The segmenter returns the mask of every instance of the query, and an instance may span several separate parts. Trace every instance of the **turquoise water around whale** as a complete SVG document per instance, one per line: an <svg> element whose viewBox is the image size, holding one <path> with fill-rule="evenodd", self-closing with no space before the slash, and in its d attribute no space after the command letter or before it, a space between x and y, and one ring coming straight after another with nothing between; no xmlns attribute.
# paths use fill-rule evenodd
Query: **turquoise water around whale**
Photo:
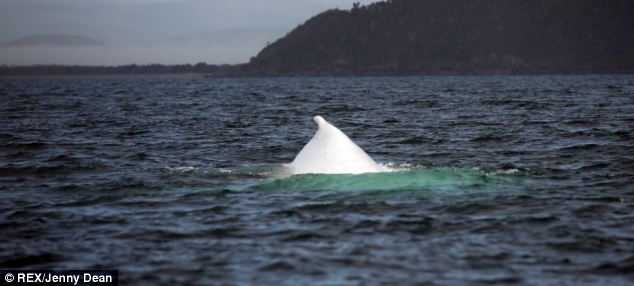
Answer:
<svg viewBox="0 0 634 286"><path fill-rule="evenodd" d="M588 75L578 76L404 77L350 78L284 78L240 79L163 78L0 79L0 269L118 269L121 285L522 285L632 285L634 279L634 75ZM311 117L318 114L324 116L391 172L355 175L288 175L285 168L317 129Z"/></svg>
<svg viewBox="0 0 634 286"><path fill-rule="evenodd" d="M314 174L296 175L291 177L278 179L269 182L259 183L250 188L265 190L318 190L357 191L384 191L389 193L393 192L410 191L418 192L431 191L457 193L464 191L473 191L479 187L489 190L521 180L514 174L500 174L496 172L490 173L475 169L439 167L435 168L396 169L391 171L382 173L350 174ZM514 173L515 169L510 171Z"/></svg>

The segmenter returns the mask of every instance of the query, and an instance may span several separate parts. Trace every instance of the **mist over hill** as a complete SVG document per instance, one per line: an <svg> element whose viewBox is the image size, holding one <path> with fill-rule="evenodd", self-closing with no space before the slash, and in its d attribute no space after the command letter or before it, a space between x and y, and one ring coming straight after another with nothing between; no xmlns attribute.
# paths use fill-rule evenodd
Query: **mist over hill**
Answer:
<svg viewBox="0 0 634 286"><path fill-rule="evenodd" d="M352 10L330 10L315 16L296 28L286 36L272 43L251 59L245 70L249 74L272 75L409 74L585 72L634 71L634 0L469 0L393 0L364 6L355 5Z"/></svg>

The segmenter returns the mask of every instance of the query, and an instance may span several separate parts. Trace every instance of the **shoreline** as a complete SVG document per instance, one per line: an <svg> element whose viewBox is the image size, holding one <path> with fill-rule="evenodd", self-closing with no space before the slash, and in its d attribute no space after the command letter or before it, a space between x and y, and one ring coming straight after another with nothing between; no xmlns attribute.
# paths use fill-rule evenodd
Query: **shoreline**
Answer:
<svg viewBox="0 0 634 286"><path fill-rule="evenodd" d="M303 72L281 73L252 73L248 72L238 73L197 73L193 72L189 73L147 73L111 74L77 74L73 73L61 74L0 74L0 79L6 80L9 79L131 79L192 78L206 78L210 79L217 78L300 78L304 77L329 78L364 77L406 77L429 76L533 76L558 75L634 75L634 70L579 70L575 71L559 70L550 70L527 72L496 70L486 70L482 71L452 71L418 72L406 73L396 72L392 73L384 72L334 72L330 73L326 72Z"/></svg>
<svg viewBox="0 0 634 286"><path fill-rule="evenodd" d="M0 79L4 80L7 79L157 79L166 78L164 79L173 78L204 78L204 74L188 73L171 73L167 74L62 74L40 75L0 75Z"/></svg>

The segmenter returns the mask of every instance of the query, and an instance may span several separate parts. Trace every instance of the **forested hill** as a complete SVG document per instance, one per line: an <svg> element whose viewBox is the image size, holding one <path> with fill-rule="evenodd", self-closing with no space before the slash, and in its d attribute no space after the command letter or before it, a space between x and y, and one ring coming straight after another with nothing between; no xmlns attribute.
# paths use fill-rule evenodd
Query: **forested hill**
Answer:
<svg viewBox="0 0 634 286"><path fill-rule="evenodd" d="M245 72L253 74L272 75L418 74L473 73L609 72L634 71L634 1L628 0L393 0L364 6L355 5L351 10L330 10L315 16L296 28L286 36L269 45L250 61Z"/></svg>

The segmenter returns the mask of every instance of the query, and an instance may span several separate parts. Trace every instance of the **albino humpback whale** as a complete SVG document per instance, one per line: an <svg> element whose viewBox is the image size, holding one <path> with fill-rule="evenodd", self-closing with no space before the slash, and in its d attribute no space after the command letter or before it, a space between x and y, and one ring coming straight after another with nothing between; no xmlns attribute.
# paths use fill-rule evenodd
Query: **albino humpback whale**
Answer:
<svg viewBox="0 0 634 286"><path fill-rule="evenodd" d="M290 165L293 174L305 174L309 173L320 174L356 174L374 172L382 172L386 170L380 166L346 135L319 115L313 118L317 125L318 129L313 137L303 148L298 154Z"/></svg>

